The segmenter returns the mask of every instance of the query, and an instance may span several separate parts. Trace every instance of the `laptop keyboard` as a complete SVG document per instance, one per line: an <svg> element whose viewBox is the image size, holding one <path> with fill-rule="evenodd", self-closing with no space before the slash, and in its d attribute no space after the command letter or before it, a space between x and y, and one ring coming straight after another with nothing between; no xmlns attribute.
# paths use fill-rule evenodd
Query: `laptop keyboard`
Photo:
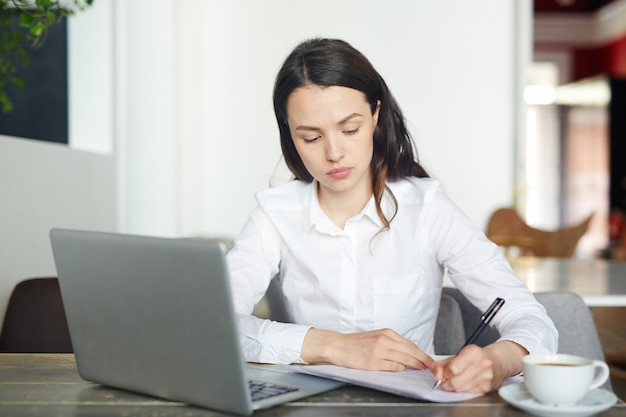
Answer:
<svg viewBox="0 0 626 417"><path fill-rule="evenodd" d="M297 391L298 388L287 386L266 382L254 380L249 380L249 384L252 400L253 401L257 401L290 392Z"/></svg>

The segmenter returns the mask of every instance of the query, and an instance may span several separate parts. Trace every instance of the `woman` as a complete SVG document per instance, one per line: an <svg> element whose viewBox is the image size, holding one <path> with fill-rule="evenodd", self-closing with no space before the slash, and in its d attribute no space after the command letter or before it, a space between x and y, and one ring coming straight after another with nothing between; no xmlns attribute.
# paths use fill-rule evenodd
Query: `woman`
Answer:
<svg viewBox="0 0 626 417"><path fill-rule="evenodd" d="M234 298L246 360L273 363L308 363L325 362L347 367L394 371L431 368L436 378L443 380L442 389L473 392L488 392L498 388L505 378L520 372L523 354L556 352L557 332L543 308L514 274L496 246L451 202L440 185L418 162L400 109L382 78L363 55L343 40L313 39L299 44L285 61L275 80L274 105L284 158L296 180L258 193L256 207L228 256ZM492 323L503 337L492 345L482 348L471 344L454 357L441 361L432 361L434 332L445 268L455 285L482 311L498 296L507 301ZM280 323L257 318L250 314L276 275L293 323Z"/></svg>

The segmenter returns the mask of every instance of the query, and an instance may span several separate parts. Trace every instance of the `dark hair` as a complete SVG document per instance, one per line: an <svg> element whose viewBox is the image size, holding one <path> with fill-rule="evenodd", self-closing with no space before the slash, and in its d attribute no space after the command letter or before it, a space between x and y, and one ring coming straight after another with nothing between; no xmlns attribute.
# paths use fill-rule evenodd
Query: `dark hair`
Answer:
<svg viewBox="0 0 626 417"><path fill-rule="evenodd" d="M373 137L373 155L371 163L372 177L372 187L378 214L387 229L395 214L388 220L382 211L381 202L385 189L389 192L396 205L395 198L386 185L386 180L393 181L410 176L421 177L429 177L425 169L419 164L412 139L406 127L402 112L383 79L365 56L345 41L334 39L322 39L317 38L303 41L287 57L276 78L273 97L275 114L279 128L282 152L288 167L296 179L311 182L313 178L304 165L294 145L287 121L287 102L290 95L297 88L308 85L349 87L364 93L373 115L380 100L381 104L378 121Z"/></svg>

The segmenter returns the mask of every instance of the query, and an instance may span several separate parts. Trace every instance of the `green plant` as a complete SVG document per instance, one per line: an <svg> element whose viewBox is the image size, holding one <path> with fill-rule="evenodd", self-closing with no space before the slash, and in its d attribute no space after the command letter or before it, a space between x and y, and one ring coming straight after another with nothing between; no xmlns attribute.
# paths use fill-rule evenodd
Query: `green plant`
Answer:
<svg viewBox="0 0 626 417"><path fill-rule="evenodd" d="M13 109L13 103L6 88L12 86L19 90L24 89L24 79L20 75L20 69L28 65L29 53L39 48L45 43L50 26L60 22L65 17L73 14L92 4L94 0L0 0L0 106L2 113L10 113ZM18 25L13 24L17 19Z"/></svg>

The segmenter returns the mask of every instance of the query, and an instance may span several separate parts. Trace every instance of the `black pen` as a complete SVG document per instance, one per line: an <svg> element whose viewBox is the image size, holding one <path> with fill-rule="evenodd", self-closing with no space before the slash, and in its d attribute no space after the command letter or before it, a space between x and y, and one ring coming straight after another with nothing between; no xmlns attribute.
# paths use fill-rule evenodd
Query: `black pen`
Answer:
<svg viewBox="0 0 626 417"><path fill-rule="evenodd" d="M496 298L495 300L481 317L481 323L467 340L461 349L468 345L473 344L485 328L490 322L506 301L502 298ZM443 380L437 380L433 386L433 391L439 388Z"/></svg>

